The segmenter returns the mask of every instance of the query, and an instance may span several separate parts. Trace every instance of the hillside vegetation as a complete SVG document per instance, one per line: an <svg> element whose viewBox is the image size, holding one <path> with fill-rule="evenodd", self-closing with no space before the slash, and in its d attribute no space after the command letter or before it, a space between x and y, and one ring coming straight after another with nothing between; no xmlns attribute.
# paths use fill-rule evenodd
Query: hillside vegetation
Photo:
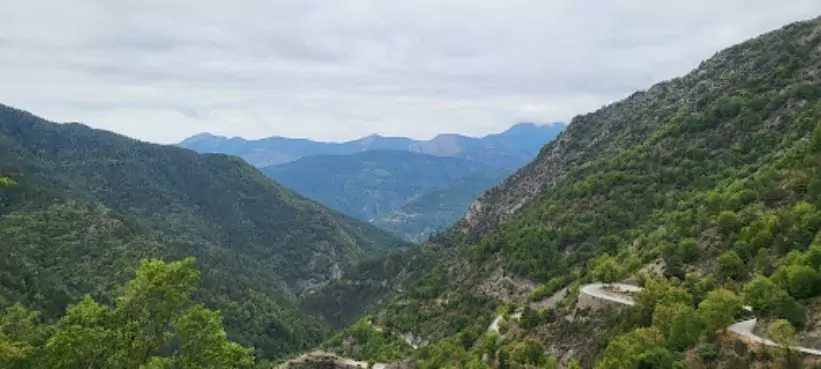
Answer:
<svg viewBox="0 0 821 369"><path fill-rule="evenodd" d="M483 192L499 184L513 172L513 169L492 171L464 177L417 194L394 209L389 213L382 215L373 220L372 224L411 241L418 242L424 241L429 235L446 230L464 216L470 203Z"/></svg>
<svg viewBox="0 0 821 369"><path fill-rule="evenodd" d="M394 356L406 358L412 367L541 367L627 368L802 367L799 356L782 352L757 354L718 333L739 315L742 303L751 305L763 324L775 321L774 328L760 327L783 342L816 338L821 322L813 319L821 292L821 237L821 20L796 23L718 53L686 76L665 82L589 114L577 116L560 136L542 149L536 160L475 201L469 214L453 229L437 237L436 242L458 253L430 271L373 316L384 332L411 333L428 344L408 355L398 350ZM599 280L610 282L638 274L642 268L649 273L636 279L646 287L634 309L590 314L574 305L579 284ZM363 340L350 336L335 347L338 352L363 356ZM496 333L488 332L488 324L497 315L509 317L514 312L522 313ZM654 277L649 265L660 259L663 273ZM538 304L558 291L548 307ZM347 334L362 332L356 325Z"/></svg>
<svg viewBox="0 0 821 369"><path fill-rule="evenodd" d="M193 294L195 300L222 311L229 336L243 345L256 347L258 359L276 357L312 347L328 333L324 322L296 310L299 296L326 283L344 264L406 245L389 234L318 205L273 182L240 159L224 155L201 155L184 149L148 144L76 124L54 124L15 109L0 105L0 172L4 177L0 197L0 306L18 302L40 311L46 321L53 321L87 293L104 303L113 303L119 289L142 258L180 259L195 256L203 272L201 285Z"/></svg>

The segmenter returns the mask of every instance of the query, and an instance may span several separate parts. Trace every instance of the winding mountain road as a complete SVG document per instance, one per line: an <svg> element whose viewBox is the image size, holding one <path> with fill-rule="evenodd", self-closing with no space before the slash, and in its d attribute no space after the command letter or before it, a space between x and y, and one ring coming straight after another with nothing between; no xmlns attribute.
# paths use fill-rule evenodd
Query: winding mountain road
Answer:
<svg viewBox="0 0 821 369"><path fill-rule="evenodd" d="M615 283L607 285L600 283L593 283L581 287L580 292L592 297L625 305L631 306L635 305L635 300L628 294L641 292L644 288L625 284ZM727 331L745 341L756 343L772 347L782 347L773 341L755 334L754 329L757 322L757 318L753 318L735 323L728 327ZM791 350L815 356L821 356L821 350L803 347L791 346Z"/></svg>
<svg viewBox="0 0 821 369"><path fill-rule="evenodd" d="M580 292L593 297L625 305L632 306L635 304L634 299L627 293L637 293L642 292L643 288L631 285L618 283L607 284L599 283L593 283L581 287Z"/></svg>

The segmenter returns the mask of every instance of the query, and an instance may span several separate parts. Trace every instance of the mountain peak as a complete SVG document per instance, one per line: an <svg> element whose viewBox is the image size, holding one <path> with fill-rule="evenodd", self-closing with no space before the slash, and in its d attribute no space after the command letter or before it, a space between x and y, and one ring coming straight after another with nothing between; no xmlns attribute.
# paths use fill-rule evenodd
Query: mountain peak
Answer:
<svg viewBox="0 0 821 369"><path fill-rule="evenodd" d="M224 140L228 138L224 136L217 135L207 132L201 132L185 139L179 144L181 145L185 143L189 143L207 141Z"/></svg>

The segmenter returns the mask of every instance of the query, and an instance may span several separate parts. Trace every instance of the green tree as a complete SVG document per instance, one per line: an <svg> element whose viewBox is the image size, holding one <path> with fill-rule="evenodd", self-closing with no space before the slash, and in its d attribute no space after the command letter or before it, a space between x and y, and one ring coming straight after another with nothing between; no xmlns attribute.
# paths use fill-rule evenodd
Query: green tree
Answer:
<svg viewBox="0 0 821 369"><path fill-rule="evenodd" d="M738 280L744 277L747 273L745 264L737 252L731 250L724 253L717 258L717 270L716 272L719 278Z"/></svg>
<svg viewBox="0 0 821 369"><path fill-rule="evenodd" d="M692 306L679 303L674 303L670 304L658 304L653 314L653 326L658 328L664 335L669 346L673 350L680 351L692 346L696 343L704 328L702 319Z"/></svg>
<svg viewBox="0 0 821 369"><path fill-rule="evenodd" d="M744 286L744 301L759 313L768 314L772 313L790 297L788 293L770 279L761 275L758 275Z"/></svg>
<svg viewBox="0 0 821 369"><path fill-rule="evenodd" d="M699 304L698 311L706 324L706 328L709 332L713 332L726 329L727 326L732 323L734 316L742 308L742 300L736 294L729 290L725 289L718 289L708 293L706 298Z"/></svg>
<svg viewBox="0 0 821 369"><path fill-rule="evenodd" d="M779 285L786 288L790 295L798 299L803 299L813 297L821 293L821 274L810 266L792 263L793 264L785 264L778 267L772 277Z"/></svg>
<svg viewBox="0 0 821 369"><path fill-rule="evenodd" d="M541 318L541 314L528 306L526 306L523 311L521 316L519 320L519 323L521 327L527 330L531 329L535 327L540 324Z"/></svg>
<svg viewBox="0 0 821 369"><path fill-rule="evenodd" d="M781 346L788 348L794 345L796 340L796 330L787 320L779 319L770 324L767 332L769 338Z"/></svg>
<svg viewBox="0 0 821 369"><path fill-rule="evenodd" d="M527 365L541 366L545 363L546 359L543 346L537 342L529 340L522 342L516 343L511 351L511 359L520 364Z"/></svg>
<svg viewBox="0 0 821 369"><path fill-rule="evenodd" d="M167 263L156 260L143 261L137 271L136 277L127 284L124 295L118 298L115 307L100 305L88 297L72 307L56 325L56 329L46 344L43 366L56 369L91 368L179 368L183 369L206 368L221 369L249 367L254 363L250 351L228 340L222 326L219 314L193 304L189 300L198 280L198 273L193 267L194 260L190 258L182 261Z"/></svg>
<svg viewBox="0 0 821 369"><path fill-rule="evenodd" d="M806 263L813 269L817 270L821 269L821 243L813 243L807 251L806 250L805 257Z"/></svg>
<svg viewBox="0 0 821 369"><path fill-rule="evenodd" d="M593 262L594 267L592 273L594 278L602 283L609 284L616 282L623 277L624 271L621 265L617 259L607 254L605 254Z"/></svg>
<svg viewBox="0 0 821 369"><path fill-rule="evenodd" d="M773 341L779 345L779 347L776 351L778 360L782 362L782 367L790 367L790 363L792 362L791 347L796 343L796 330L787 320L779 319L770 324L767 331L768 337Z"/></svg>
<svg viewBox="0 0 821 369"><path fill-rule="evenodd" d="M728 235L736 232L739 230L741 223L737 216L735 212L731 211L722 211L718 216L716 220L718 226L720 231L726 235Z"/></svg>
<svg viewBox="0 0 821 369"><path fill-rule="evenodd" d="M651 328L639 328L628 333L618 336L609 342L607 347L595 366L596 369L634 369L657 348L663 348L665 345L664 337L657 329Z"/></svg>
<svg viewBox="0 0 821 369"><path fill-rule="evenodd" d="M769 253L767 247L759 248L754 259L755 267L756 271L764 275L768 275L772 272L773 268L772 261Z"/></svg>
<svg viewBox="0 0 821 369"><path fill-rule="evenodd" d="M12 368L24 366L28 356L35 355L31 352L41 343L42 328L37 324L39 317L39 313L25 308L25 307L18 303L3 310L0 316L0 368Z"/></svg>
<svg viewBox="0 0 821 369"><path fill-rule="evenodd" d="M642 319L649 325L658 306L667 305L679 305L689 306L693 304L693 297L690 293L680 286L674 285L667 280L662 278L650 278L645 281L643 290L635 297L636 304L635 307Z"/></svg>
<svg viewBox="0 0 821 369"><path fill-rule="evenodd" d="M681 240L677 250L677 254L682 261L686 263L691 262L698 259L700 251L697 239L691 238L686 238Z"/></svg>

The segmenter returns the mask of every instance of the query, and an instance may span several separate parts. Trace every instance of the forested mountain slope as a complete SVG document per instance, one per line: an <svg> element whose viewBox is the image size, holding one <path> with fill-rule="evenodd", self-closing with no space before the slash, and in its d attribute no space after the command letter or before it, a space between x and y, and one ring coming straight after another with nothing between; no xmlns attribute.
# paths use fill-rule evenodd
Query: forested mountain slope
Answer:
<svg viewBox="0 0 821 369"><path fill-rule="evenodd" d="M309 287L324 284L345 263L406 245L383 231L313 203L272 181L240 159L224 155L201 155L185 149L148 144L76 124L54 124L10 107L0 106L0 172L14 184L0 190L0 219L2 276L0 280L0 303L22 302L45 312L47 317L56 317L87 292L106 298L130 275L140 258L155 257L176 259L195 255L203 272L203 286L194 297L222 311L230 335L244 345L255 345L265 358L309 347L325 334L324 323L295 310L296 298Z"/></svg>
<svg viewBox="0 0 821 369"><path fill-rule="evenodd" d="M466 176L440 186L421 192L393 209L388 213L379 216L371 223L406 239L417 242L425 241L428 235L446 230L463 217L472 201L483 192L496 186L513 173L515 169L503 169Z"/></svg>
<svg viewBox="0 0 821 369"><path fill-rule="evenodd" d="M587 115L577 116L560 136L541 150L538 158L497 187L478 198L466 218L436 240L459 253L433 269L381 310L328 343L335 351L363 359L407 359L412 367L565 367L604 368L749 367L755 365L801 365L799 357L777 354L761 356L719 334L740 312L742 302L751 305L765 332L775 332L779 339L811 340L821 332L818 319L821 269L821 103L821 20L797 23L719 52L686 76L665 82ZM592 314L576 304L579 284L597 280L612 281L632 275L646 286L633 309ZM418 338L419 350L393 343L383 352L368 345L368 337L409 336ZM507 318L498 333L487 327L497 314ZM765 325L782 318L774 330ZM799 331L791 339L790 324ZM653 277L660 264L664 273Z"/></svg>

